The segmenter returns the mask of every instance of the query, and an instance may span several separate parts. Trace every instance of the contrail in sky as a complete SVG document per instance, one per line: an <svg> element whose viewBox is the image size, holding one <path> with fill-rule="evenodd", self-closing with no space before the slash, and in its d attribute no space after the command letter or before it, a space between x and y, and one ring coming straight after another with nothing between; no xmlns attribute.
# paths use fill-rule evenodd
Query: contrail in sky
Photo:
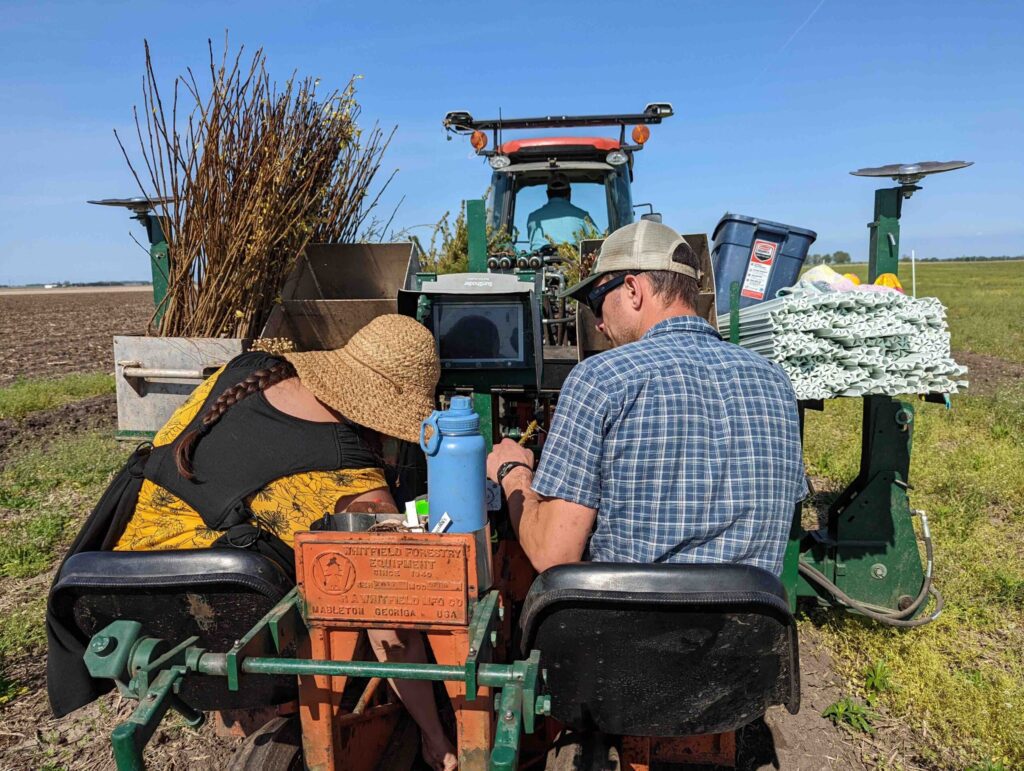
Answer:
<svg viewBox="0 0 1024 771"><path fill-rule="evenodd" d="M780 48L777 55L782 53L811 20L825 3L827 0L820 0L816 7L811 12L803 22L801 23Z"/></svg>
<svg viewBox="0 0 1024 771"><path fill-rule="evenodd" d="M768 60L764 67L754 81L755 84L761 81L779 55L781 55L797 36L809 23L825 3L827 0L820 0L814 8L801 24L796 28L778 50L774 57Z"/></svg>

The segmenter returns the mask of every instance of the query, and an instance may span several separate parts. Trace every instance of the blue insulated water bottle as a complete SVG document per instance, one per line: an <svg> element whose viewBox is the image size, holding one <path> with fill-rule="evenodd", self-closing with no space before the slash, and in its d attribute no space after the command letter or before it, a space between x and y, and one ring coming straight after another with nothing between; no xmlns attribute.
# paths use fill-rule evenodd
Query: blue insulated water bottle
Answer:
<svg viewBox="0 0 1024 771"><path fill-rule="evenodd" d="M476 533L487 526L485 494L485 466L486 458L484 438L480 433L480 418L472 409L470 397L453 396L449 409L434 412L421 425L420 444L427 457L429 516L429 532L458 533ZM428 425L433 430L428 441L426 437Z"/></svg>

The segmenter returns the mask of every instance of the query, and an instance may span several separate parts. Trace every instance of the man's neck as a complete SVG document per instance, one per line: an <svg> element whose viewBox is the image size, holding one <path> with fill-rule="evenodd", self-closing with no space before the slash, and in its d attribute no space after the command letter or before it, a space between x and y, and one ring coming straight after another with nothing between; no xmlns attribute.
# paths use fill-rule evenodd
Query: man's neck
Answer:
<svg viewBox="0 0 1024 771"><path fill-rule="evenodd" d="M663 321L672 318L697 315L695 309L683 303L673 303L673 304L655 309L651 309L650 314L643 317L639 326L639 336L642 337L652 328Z"/></svg>

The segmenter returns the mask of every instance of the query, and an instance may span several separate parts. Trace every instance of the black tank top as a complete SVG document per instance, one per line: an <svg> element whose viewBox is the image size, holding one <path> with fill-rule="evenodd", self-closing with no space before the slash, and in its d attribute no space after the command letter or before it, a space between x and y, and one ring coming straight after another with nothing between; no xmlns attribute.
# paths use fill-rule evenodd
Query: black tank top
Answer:
<svg viewBox="0 0 1024 771"><path fill-rule="evenodd" d="M305 472L376 467L382 463L350 425L339 423L319 423L290 416L273 407L261 392L248 396L227 409L206 435L194 445L193 462L194 479L188 481L178 473L174 458L175 449L186 434L199 426L203 415L225 390L236 385L255 371L272 367L282 359L263 353L243 353L228 363L195 417L173 442L154 449L146 465L145 477L182 499L198 513L210 529L221 531L249 521L253 516L244 500L275 479Z"/></svg>

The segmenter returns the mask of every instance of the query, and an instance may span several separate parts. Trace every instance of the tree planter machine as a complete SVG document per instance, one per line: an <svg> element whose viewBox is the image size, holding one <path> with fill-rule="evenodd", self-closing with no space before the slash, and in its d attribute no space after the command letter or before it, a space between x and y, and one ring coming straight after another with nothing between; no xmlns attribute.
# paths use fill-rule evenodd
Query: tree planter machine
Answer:
<svg viewBox="0 0 1024 771"><path fill-rule="evenodd" d="M245 741L235 758L235 769L411 769L418 746L415 728L382 679L416 679L441 684L461 769L646 769L689 763L732 766L737 758L736 732L778 704L796 713L800 699L797 633L793 613L798 598L836 604L839 595L824 590L801 568L809 566L864 605L899 612L927 583L910 520L907 475L914 414L911 404L875 396L865 400L862 474L831 511L825 532L804 533L797 510L783 577L742 565L650 565L586 563L554 567L537 577L518 544L497 495L489 503L492 540L481 550L471 534L321 531L297 534L295 584L278 565L251 551L217 549L169 552L91 552L74 555L61 566L49 601L76 621L90 674L139 704L111 736L119 771L144 768L144 747L168 709L197 726L206 712L271 709L278 715ZM311 250L292 282L293 305L270 322L275 336L292 336L301 347L337 347L368 318L394 308L423 322L436 335L443 364L439 397L471 393L488 443L512 435L540 451L561 382L576 361L603 348L586 309L569 310L554 297L565 281L564 268L552 250L487 252L483 201L468 201L469 273L443 276L424 272L412 247L366 265L331 248ZM604 186L610 223L625 224L634 218L630 189L635 154L672 107L658 103L637 114L477 121L465 113L450 113L444 124L454 133L467 133L494 170L491 226L514 226L517 195L558 169L576 183ZM434 661L421 664L376 662L365 640L366 628L414 629L425 633ZM905 184L882 192L872 231L871 275L897 267L894 234ZM488 350L481 337L469 336L470 353L451 354L451 325L471 315L490 324L515 344ZM505 130L614 125L620 139L556 138L499 142ZM706 236L691 236L691 243L703 259L700 314L715 324L714 284ZM398 490L402 499L426 492L412 473ZM486 152L486 130L493 134L495 150Z"/></svg>

